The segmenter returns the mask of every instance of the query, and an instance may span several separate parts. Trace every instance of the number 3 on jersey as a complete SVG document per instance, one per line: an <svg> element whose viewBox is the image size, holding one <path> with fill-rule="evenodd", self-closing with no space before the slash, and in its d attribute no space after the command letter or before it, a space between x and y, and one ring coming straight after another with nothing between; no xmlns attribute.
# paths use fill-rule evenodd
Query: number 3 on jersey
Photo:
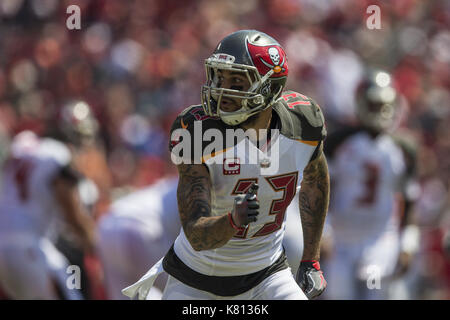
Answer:
<svg viewBox="0 0 450 320"><path fill-rule="evenodd" d="M298 176L298 172L289 173L270 177L265 177L266 180L275 192L283 192L282 198L274 199L271 204L268 214L270 216L275 216L274 221L267 223L255 233L251 237L265 236L280 229L284 220L284 216L287 208L295 195ZM236 195L246 193L253 183L258 183L258 178L251 178L249 179L240 179L236 184L231 194ZM243 228L234 236L238 238L246 238L248 228Z"/></svg>

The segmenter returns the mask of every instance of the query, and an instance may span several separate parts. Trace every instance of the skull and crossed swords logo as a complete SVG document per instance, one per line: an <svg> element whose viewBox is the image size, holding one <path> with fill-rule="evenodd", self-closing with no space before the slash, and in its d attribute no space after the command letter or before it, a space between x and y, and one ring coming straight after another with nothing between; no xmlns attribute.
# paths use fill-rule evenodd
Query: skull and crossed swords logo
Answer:
<svg viewBox="0 0 450 320"><path fill-rule="evenodd" d="M285 58L283 55L283 60L280 65L280 55L278 49L275 47L270 47L268 50L269 56L274 65L272 65L265 61L260 57L261 62L267 67L271 69L276 73L284 72L286 68L282 68L285 62Z"/></svg>

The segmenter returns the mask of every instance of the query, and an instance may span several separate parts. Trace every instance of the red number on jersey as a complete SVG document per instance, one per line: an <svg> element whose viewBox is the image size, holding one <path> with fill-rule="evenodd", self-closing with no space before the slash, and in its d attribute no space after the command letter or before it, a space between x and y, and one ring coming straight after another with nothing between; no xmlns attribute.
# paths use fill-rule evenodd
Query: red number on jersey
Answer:
<svg viewBox="0 0 450 320"><path fill-rule="evenodd" d="M270 177L265 177L265 178L273 189L274 191L278 192L283 191L283 195L282 198L273 200L271 204L269 215L275 215L275 218L273 222L267 223L251 237L263 236L267 235L280 229L283 223L286 210L296 193L296 188L298 176L298 172L294 172L286 174Z"/></svg>
<svg viewBox="0 0 450 320"><path fill-rule="evenodd" d="M14 171L14 179L16 183L19 194L19 196L22 201L26 201L29 196L29 179L31 172L33 168L33 164L30 160L26 159L12 159L12 167Z"/></svg>
<svg viewBox="0 0 450 320"><path fill-rule="evenodd" d="M364 193L361 197L359 197L357 201L359 205L366 206L371 205L375 202L377 190L377 187L379 183L379 168L377 164L369 162L364 164L365 179L364 184L365 188Z"/></svg>
<svg viewBox="0 0 450 320"><path fill-rule="evenodd" d="M251 237L264 236L276 231L281 228L286 210L295 195L298 176L298 172L293 172L291 173L269 177L264 177L274 191L278 192L283 191L283 197L272 201L269 212L269 216L274 214L275 218L274 221L266 224ZM258 182L258 178L252 178L248 179L240 179L237 183L232 192L231 195L236 195L246 193L252 184ZM241 228L234 237L242 238L246 238L248 230L248 226L247 228Z"/></svg>
<svg viewBox="0 0 450 320"><path fill-rule="evenodd" d="M300 105L311 105L310 101L299 101L299 99L297 98L307 99L307 97L301 94L297 93L290 93L292 94L283 95L282 98L287 102L288 106L290 109L294 109L295 106Z"/></svg>

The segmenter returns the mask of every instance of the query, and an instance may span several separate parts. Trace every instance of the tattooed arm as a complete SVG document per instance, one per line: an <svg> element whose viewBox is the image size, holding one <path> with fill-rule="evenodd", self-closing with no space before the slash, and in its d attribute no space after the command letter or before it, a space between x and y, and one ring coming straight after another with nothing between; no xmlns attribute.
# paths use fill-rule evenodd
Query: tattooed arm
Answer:
<svg viewBox="0 0 450 320"><path fill-rule="evenodd" d="M329 200L330 185L327 162L325 156L321 150L320 155L314 160L309 163L304 170L303 174L303 178L299 195L299 203L302 226L303 230L304 244L304 250L302 260L319 260L320 256L320 242L323 228L328 208Z"/></svg>
<svg viewBox="0 0 450 320"><path fill-rule="evenodd" d="M218 248L226 244L232 237L236 231L229 222L227 214L220 216L211 216L211 182L209 173L205 165L201 164L179 164L178 169L180 178L177 193L178 205L180 216L182 226L187 238L194 250L198 251Z"/></svg>

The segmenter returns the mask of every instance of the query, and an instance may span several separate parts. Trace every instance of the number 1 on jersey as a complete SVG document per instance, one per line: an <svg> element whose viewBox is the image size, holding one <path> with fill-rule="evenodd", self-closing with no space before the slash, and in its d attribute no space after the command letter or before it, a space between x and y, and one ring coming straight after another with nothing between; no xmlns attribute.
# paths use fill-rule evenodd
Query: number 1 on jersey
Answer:
<svg viewBox="0 0 450 320"><path fill-rule="evenodd" d="M24 159L11 159L12 166L14 171L14 180L15 180L20 199L23 201L27 200L29 196L29 180L32 170L34 166L30 160Z"/></svg>

